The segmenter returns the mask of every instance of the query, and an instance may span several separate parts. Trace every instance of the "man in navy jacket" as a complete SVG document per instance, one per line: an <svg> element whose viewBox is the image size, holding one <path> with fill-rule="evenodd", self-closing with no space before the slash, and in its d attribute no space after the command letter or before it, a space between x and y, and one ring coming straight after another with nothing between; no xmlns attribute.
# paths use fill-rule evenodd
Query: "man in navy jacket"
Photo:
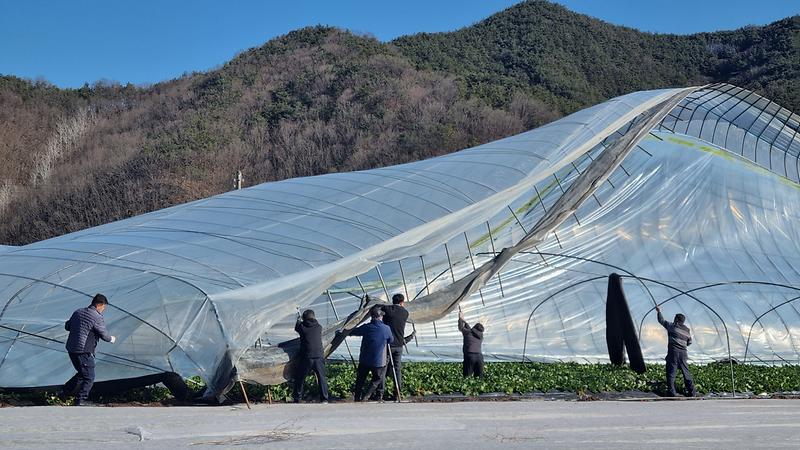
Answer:
<svg viewBox="0 0 800 450"><path fill-rule="evenodd" d="M352 330L350 335L362 337L354 394L354 400L358 402L370 398L374 393L380 399L383 395L383 383L386 372L387 358L387 345L393 342L393 336L390 328L382 322L383 312L380 306L375 306L370 310L371 321ZM363 387L368 373L372 374L371 382L365 394L363 392Z"/></svg>
<svg viewBox="0 0 800 450"><path fill-rule="evenodd" d="M107 298L101 294L96 294L89 306L76 310L65 324L65 329L70 332L66 345L71 362L77 373L63 388L62 395L70 395L77 387L75 406L81 406L90 405L87 399L95 378L95 350L99 339L112 343L117 339L107 332L104 320L102 315L108 303Z"/></svg>

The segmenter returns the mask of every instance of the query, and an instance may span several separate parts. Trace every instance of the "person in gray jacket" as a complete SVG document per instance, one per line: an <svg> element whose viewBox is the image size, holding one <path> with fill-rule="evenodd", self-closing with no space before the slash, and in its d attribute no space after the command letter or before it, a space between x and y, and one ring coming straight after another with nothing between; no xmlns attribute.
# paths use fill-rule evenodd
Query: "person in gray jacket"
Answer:
<svg viewBox="0 0 800 450"><path fill-rule="evenodd" d="M73 366L78 373L65 384L60 395L64 398L77 390L75 402L75 406L83 406L92 405L87 400L95 378L95 350L99 339L112 343L116 341L115 336L110 335L106 329L104 319L102 315L108 303L107 298L101 294L96 294L89 306L76 310L65 324L65 328L69 333L66 348Z"/></svg>
<svg viewBox="0 0 800 450"><path fill-rule="evenodd" d="M685 316L679 313L675 315L674 322L670 323L664 319L659 306L656 306L657 316L657 321L668 331L668 352L666 358L666 379L668 388L669 396L673 397L677 396L675 385L675 380L678 368L681 370L684 380L687 395L692 397L696 396L696 392L691 374L688 367L688 355L687 348L692 342L690 329L685 324Z"/></svg>
<svg viewBox="0 0 800 450"><path fill-rule="evenodd" d="M477 323L471 328L464 319L463 313L459 310L458 321L458 328L463 336L463 377L473 376L477 378L482 378L484 362L482 352L482 345L484 328L481 323Z"/></svg>

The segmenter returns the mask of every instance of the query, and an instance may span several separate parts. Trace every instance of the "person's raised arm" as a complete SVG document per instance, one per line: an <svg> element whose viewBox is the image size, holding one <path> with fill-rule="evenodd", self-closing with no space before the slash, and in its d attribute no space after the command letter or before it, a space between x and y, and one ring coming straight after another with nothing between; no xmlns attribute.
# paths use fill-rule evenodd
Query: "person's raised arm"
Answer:
<svg viewBox="0 0 800 450"><path fill-rule="evenodd" d="M464 319L463 312L459 311L458 320L458 328L460 332L464 333L464 334L469 332L470 328L466 321Z"/></svg>
<svg viewBox="0 0 800 450"><path fill-rule="evenodd" d="M660 324L665 328L669 328L670 323L668 322L664 319L660 309L660 306L656 306L657 315L657 319Z"/></svg>

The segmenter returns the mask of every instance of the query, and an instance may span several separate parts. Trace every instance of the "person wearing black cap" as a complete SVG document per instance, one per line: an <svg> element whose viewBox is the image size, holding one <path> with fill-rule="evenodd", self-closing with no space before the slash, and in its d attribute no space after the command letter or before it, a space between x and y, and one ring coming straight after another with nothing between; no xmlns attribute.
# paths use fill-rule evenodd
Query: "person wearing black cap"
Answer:
<svg viewBox="0 0 800 450"><path fill-rule="evenodd" d="M359 362L354 391L354 400L358 402L369 398L374 394L381 400L383 393L383 388L387 362L387 344L391 344L393 340L391 329L382 322L383 313L381 306L377 305L370 310L371 321L352 330L350 336L362 336L360 349ZM372 374L371 382L365 394L363 388L368 373Z"/></svg>
<svg viewBox="0 0 800 450"><path fill-rule="evenodd" d="M481 345L482 344L484 328L481 323L477 323L471 328L464 319L463 313L459 310L458 325L459 330L463 335L463 377L471 376L478 377L482 377L484 364Z"/></svg>
<svg viewBox="0 0 800 450"><path fill-rule="evenodd" d="M102 314L108 304L107 298L101 294L96 294L90 305L74 311L70 319L65 322L65 330L70 332L65 346L71 362L77 373L64 386L58 396L64 398L77 390L75 402L75 406L88 406L93 405L87 400L95 378L95 350L99 339L112 343L116 342L116 338L108 333Z"/></svg>
<svg viewBox="0 0 800 450"><path fill-rule="evenodd" d="M675 315L673 323L666 321L663 317L659 306L656 306L657 316L658 321L668 332L668 352L666 358L666 376L669 396L673 397L677 396L675 385L675 380L677 373L677 369L681 370L684 380L687 395L693 397L697 395L691 374L688 367L688 355L687 348L692 342L690 329L685 324L685 316L679 313Z"/></svg>
<svg viewBox="0 0 800 450"><path fill-rule="evenodd" d="M415 331L408 336L404 336L405 327L409 314L404 305L405 296L398 293L392 297L393 305L386 305L381 308L384 313L383 322L391 329L393 337L393 341L390 346L391 356L387 368L387 373L391 374L393 370L397 379L397 391L402 390L402 352L404 344L407 344L415 335Z"/></svg>
<svg viewBox="0 0 800 450"><path fill-rule="evenodd" d="M322 403L328 403L329 395L325 372L322 339L322 326L316 321L314 310L308 309L303 312L301 321L299 318L295 325L295 331L299 334L300 348L295 361L296 366L293 383L293 403L299 403L302 398L305 378L312 370L317 379Z"/></svg>

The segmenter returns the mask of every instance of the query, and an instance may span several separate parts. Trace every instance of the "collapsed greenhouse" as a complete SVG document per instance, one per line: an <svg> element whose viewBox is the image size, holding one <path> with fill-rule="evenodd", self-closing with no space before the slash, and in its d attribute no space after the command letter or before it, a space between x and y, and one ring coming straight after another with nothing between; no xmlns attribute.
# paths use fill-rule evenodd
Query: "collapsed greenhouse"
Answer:
<svg viewBox="0 0 800 450"><path fill-rule="evenodd" d="M531 131L436 158L390 167L266 183L20 247L0 247L0 387L19 388L61 385L73 372L65 350L64 320L99 291L111 300L104 316L118 343L100 345L97 355L98 381L129 379L164 373L202 377L214 395L224 392L236 378L268 384L283 381L292 352L292 326L299 310L312 307L326 330L326 342L333 358L348 358L357 348L344 346L334 331L349 328L364 317L366 293L375 301L386 301L394 292L406 294L416 339L407 345L408 359L445 361L461 358L455 310L460 309L469 321L481 321L486 327L484 351L487 360L604 362L610 358L606 337L606 291L612 271L620 275L645 361L662 360L668 338L654 317L656 303L667 313L684 312L695 337L689 356L697 363L726 359L763 363L800 361L800 244L797 226L800 215L800 117L765 98L729 84L646 91L621 96Z"/></svg>

